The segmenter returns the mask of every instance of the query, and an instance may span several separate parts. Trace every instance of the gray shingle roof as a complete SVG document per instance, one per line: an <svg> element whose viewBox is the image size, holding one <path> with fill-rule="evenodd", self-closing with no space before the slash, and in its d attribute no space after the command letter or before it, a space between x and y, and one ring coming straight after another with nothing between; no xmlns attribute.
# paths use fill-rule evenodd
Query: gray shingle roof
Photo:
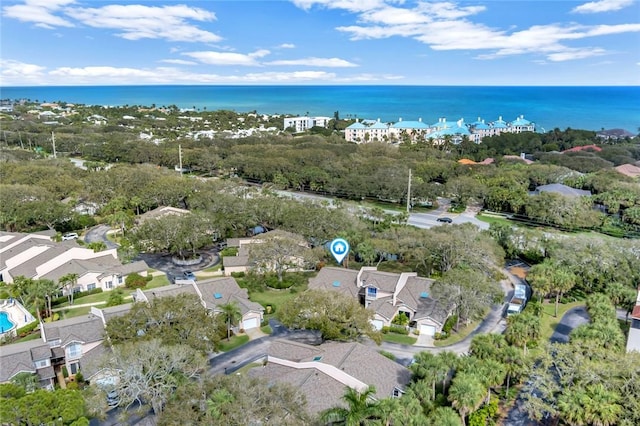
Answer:
<svg viewBox="0 0 640 426"><path fill-rule="evenodd" d="M546 192L550 192L559 194L565 196L577 197L580 196L591 196L591 191L577 189L567 186L563 184L553 183L554 184L543 185L536 188L536 193Z"/></svg>
<svg viewBox="0 0 640 426"><path fill-rule="evenodd" d="M42 347L46 347L48 350L48 345L40 340L38 340L24 342L1 346L0 349L0 384L8 381L17 374L25 371L35 373L35 368L31 353L32 349L38 353L43 350Z"/></svg>
<svg viewBox="0 0 640 426"><path fill-rule="evenodd" d="M74 341L85 343L97 342L103 340L104 336L104 328L101 319L91 314L90 315L71 318L50 323L43 323L44 334L47 341L60 339L60 345L64 346Z"/></svg>
<svg viewBox="0 0 640 426"><path fill-rule="evenodd" d="M391 321L396 314L398 310L398 306L393 305L393 301L391 296L388 297L380 298L373 301L369 304L368 309L372 310L378 314Z"/></svg>
<svg viewBox="0 0 640 426"><path fill-rule="evenodd" d="M225 277L223 278L217 278L196 282L195 285L201 294L201 298L205 302L206 308L217 312L219 306L234 302L237 303L242 315L244 315L249 312L261 312L265 309L259 304L249 300L247 289L240 288L236 281L231 277Z"/></svg>
<svg viewBox="0 0 640 426"><path fill-rule="evenodd" d="M147 300L150 301L157 297L163 297L176 296L186 294L192 294L197 295L197 293L193 286L189 285L167 285L169 286L160 287L148 290L144 290L143 292Z"/></svg>
<svg viewBox="0 0 640 426"><path fill-rule="evenodd" d="M390 397L395 387L404 388L411 380L411 371L381 355L373 348L354 342L348 343L328 342L318 346L312 346L281 340L274 341L268 350L269 356L297 362L315 362L328 364L365 383L376 387L376 398ZM313 369L297 369L273 363L267 363L266 367L251 369L248 374L252 376L263 377L272 382L284 382L289 383L298 388L306 397L308 411L312 413L318 413L328 408L345 404L341 399L345 391L345 386L339 381L319 370ZM322 357L318 360L314 360L315 357Z"/></svg>
<svg viewBox="0 0 640 426"><path fill-rule="evenodd" d="M375 271L363 271L361 278L364 286L374 286L380 290L385 292L392 293L395 291L399 278L399 274L387 272Z"/></svg>
<svg viewBox="0 0 640 426"><path fill-rule="evenodd" d="M335 291L343 293L353 297L357 297L359 293L359 289L356 282L358 271L336 267L323 267L317 275L309 280L309 289L331 291Z"/></svg>

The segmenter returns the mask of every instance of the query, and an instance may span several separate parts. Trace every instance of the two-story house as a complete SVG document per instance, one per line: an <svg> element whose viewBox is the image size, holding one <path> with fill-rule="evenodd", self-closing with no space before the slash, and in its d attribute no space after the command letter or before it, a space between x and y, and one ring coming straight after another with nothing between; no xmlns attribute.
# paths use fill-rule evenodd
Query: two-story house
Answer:
<svg viewBox="0 0 640 426"><path fill-rule="evenodd" d="M426 278L418 277L416 273L403 273L399 274L379 271L374 267L364 267L357 271L334 267L325 267L313 278L309 282L309 288L330 291L336 291L356 298L367 308L374 312L372 323L377 330L385 326L390 326L394 318L399 315L407 316L410 326L422 334L431 335L441 331L443 325L450 313L446 308L430 295L431 286L434 281Z"/></svg>

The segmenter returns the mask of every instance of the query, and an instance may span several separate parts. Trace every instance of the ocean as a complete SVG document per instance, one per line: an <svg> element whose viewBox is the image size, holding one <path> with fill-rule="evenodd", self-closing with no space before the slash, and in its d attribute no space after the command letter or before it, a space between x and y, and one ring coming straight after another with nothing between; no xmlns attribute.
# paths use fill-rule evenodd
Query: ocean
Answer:
<svg viewBox="0 0 640 426"><path fill-rule="evenodd" d="M0 87L0 99L26 99L50 102L61 101L91 105L118 106L128 105L163 106L175 105L181 108L195 108L201 110L230 110L238 112L257 112L263 114L285 114L333 117L336 110L341 118L379 119L384 122L421 119L428 124L436 123L441 116L450 121L465 120L468 124L480 118L488 122L501 118L510 122L521 115L535 123L539 131L569 128L591 130L620 128L637 134L640 127L640 86L625 87L617 86L598 87L480 86L467 87L461 86L201 86L168 85L164 86L74 86Z"/></svg>

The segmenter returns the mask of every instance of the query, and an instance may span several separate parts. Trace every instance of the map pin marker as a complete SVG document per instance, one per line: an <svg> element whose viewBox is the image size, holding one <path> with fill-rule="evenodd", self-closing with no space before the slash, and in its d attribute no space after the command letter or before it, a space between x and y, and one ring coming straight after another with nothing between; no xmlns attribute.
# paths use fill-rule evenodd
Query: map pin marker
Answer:
<svg viewBox="0 0 640 426"><path fill-rule="evenodd" d="M345 240L341 238L335 238L330 244L330 249L331 253L338 263L342 265L342 262L349 252L349 243Z"/></svg>

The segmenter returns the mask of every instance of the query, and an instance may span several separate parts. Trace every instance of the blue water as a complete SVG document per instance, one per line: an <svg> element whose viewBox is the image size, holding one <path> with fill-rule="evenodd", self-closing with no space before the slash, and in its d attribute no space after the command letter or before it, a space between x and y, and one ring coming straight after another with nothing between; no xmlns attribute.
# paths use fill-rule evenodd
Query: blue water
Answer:
<svg viewBox="0 0 640 426"><path fill-rule="evenodd" d="M10 330L11 329L15 326L15 324L9 320L8 315L5 311L0 311L0 333L3 333Z"/></svg>
<svg viewBox="0 0 640 426"><path fill-rule="evenodd" d="M521 115L546 130L571 128L593 130L620 128L636 133L640 127L640 86L624 87L526 87L396 86L170 86L126 86L10 87L0 88L0 98L37 100L41 102L63 101L82 104L120 106L124 105L163 106L175 105L181 108L192 108L212 110L226 109L241 112L255 111L266 114L288 114L332 116L337 110L342 118L356 118L380 119L386 122L421 119L430 125L442 117L452 122L461 118L470 123L481 117L489 122L501 116L508 122Z"/></svg>

